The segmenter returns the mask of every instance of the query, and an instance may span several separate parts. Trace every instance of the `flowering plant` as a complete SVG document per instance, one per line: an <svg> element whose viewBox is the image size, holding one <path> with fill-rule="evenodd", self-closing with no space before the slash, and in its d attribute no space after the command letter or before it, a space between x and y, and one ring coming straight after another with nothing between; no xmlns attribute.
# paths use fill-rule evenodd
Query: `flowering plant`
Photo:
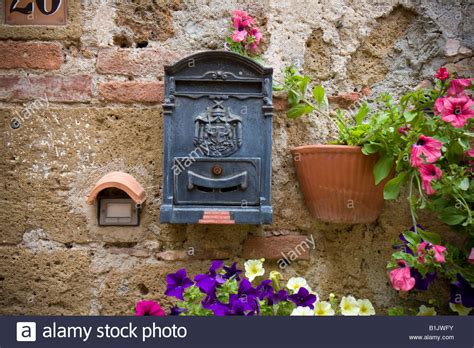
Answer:
<svg viewBox="0 0 474 348"><path fill-rule="evenodd" d="M381 105L371 117L371 130L364 133L363 142L357 144L363 146L364 154L379 153L380 158L374 169L376 184L389 175L394 166L397 175L385 185L384 194L385 199L396 199L403 184L409 184L409 201L415 221L415 208L427 208L436 212L441 220L447 224L461 226L474 237L472 206L474 199L474 187L471 183L472 179L472 167L474 151L471 147L473 135L469 128L470 120L474 118L473 101L466 93L466 89L471 87L472 79L457 79L449 80L447 71L442 67L436 75L437 79L435 89L418 89L402 96L399 102L394 102L391 96L385 95L380 99ZM414 190L418 193L415 198ZM416 222L413 227L416 231Z"/></svg>
<svg viewBox="0 0 474 348"><path fill-rule="evenodd" d="M473 168L474 157L472 125L474 101L469 95L473 79L453 79L443 66L434 76L436 80L434 88L417 89L404 95L397 102L388 94L381 95L372 109L364 101L355 113L349 115L340 110L330 112L323 86L316 86L308 94L310 78L300 75L293 66L284 69L284 82L273 89L287 91L290 106L287 117L294 118L312 112L325 117L336 123L339 132L336 144L361 146L364 154L368 155L377 153L380 157L373 170L376 185L393 173L394 174L384 187L384 199L391 200L397 198L403 185L407 184L409 189L408 199L413 222L411 230L402 233L399 238L403 243L393 255L388 266L391 270L390 279L394 288L401 291L426 290L439 271L445 274L452 280L450 306L455 312L464 313L474 306L474 271L468 261L469 252L474 246L474 219L472 209L474 202ZM441 245L441 236L418 227L416 210L425 208L435 212L442 221L458 231L467 233L467 238L462 250L448 244Z"/></svg>
<svg viewBox="0 0 474 348"><path fill-rule="evenodd" d="M231 12L232 18L232 24L230 28L231 34L226 39L226 46L228 50L246 56L254 58L258 57L257 50L262 38L262 34L259 29L255 24L254 18L252 17L246 12L242 10L235 10Z"/></svg>
<svg viewBox="0 0 474 348"><path fill-rule="evenodd" d="M389 276L394 289L403 291L418 290L426 290L438 272L444 273L452 282L450 304L451 309L461 314L467 314L474 306L474 271L467 259L469 251L474 245L474 234L472 209L474 198L473 172L472 168L474 151L471 146L473 134L470 127L470 120L474 118L473 101L466 93L468 88L472 88L472 79L450 79L446 68L442 68L434 75L437 80L434 89L421 89L405 94L397 104L388 96L384 96L384 105L376 117L388 117L390 128L375 131L363 145L363 153L380 153L383 172L378 177L382 179L387 176L392 166L395 166L396 176L387 183L384 189L385 199L394 199L398 197L402 184L409 183L409 201L413 223L411 230L402 233L400 250L394 253L388 266L391 270ZM442 221L460 231L468 232L463 251L449 244L442 246L439 235L426 231L416 223L416 209L427 208L435 212Z"/></svg>
<svg viewBox="0 0 474 348"><path fill-rule="evenodd" d="M333 143L361 146L363 154L379 153L379 159L373 170L376 185L381 182L395 170L395 177L388 181L384 190L384 197L388 200L397 198L403 185L408 183L410 190L409 202L414 217L416 208L427 208L437 212L441 220L449 225L464 227L474 237L472 205L474 200L474 187L471 183L473 175L474 150L471 146L474 134L470 127L470 120L474 118L474 102L466 92L472 88L472 79L450 79L446 68L441 68L435 76L437 80L434 89L418 89L403 95L397 103L389 94L383 94L376 100L377 104L373 111L364 101L356 113L349 115L340 110L330 112L324 88L320 85L309 89L310 78L299 74L294 67L286 67L284 71L284 82L273 87L275 91L287 91L290 108L287 112L288 118L295 118L313 112L335 122L339 131L337 140ZM414 191L419 193L418 197L414 196Z"/></svg>
<svg viewBox="0 0 474 348"><path fill-rule="evenodd" d="M427 290L431 282L435 279L437 271L442 269L443 264L445 264L447 251L446 247L439 245L439 236L426 231L419 225L416 234L413 230L402 233L399 237L401 243L395 247L400 250L392 254L392 260L387 267L392 269L389 274L390 280L394 289L404 291L409 291L413 289L422 290Z"/></svg>
<svg viewBox="0 0 474 348"><path fill-rule="evenodd" d="M319 296L311 290L305 279L301 277L291 277L284 288L281 284L282 275L275 271L270 272L269 278L263 278L265 271L262 260L249 260L245 262L245 273L237 268L237 263L227 266L221 261L213 261L207 273L195 275L194 280L188 277L185 269L180 269L175 273L167 275L167 288L165 294L180 300L171 310L171 315L197 316L234 316L238 315L247 316L295 315L315 315L319 316L340 314L345 315L372 315L376 313L369 300L356 300L353 296L343 297L338 308L335 295L331 294L329 301L320 301Z"/></svg>

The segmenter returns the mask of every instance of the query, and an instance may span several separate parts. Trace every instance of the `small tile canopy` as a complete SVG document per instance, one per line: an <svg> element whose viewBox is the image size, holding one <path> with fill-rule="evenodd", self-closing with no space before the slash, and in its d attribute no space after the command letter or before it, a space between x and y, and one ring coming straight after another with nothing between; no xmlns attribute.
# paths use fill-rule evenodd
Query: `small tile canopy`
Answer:
<svg viewBox="0 0 474 348"><path fill-rule="evenodd" d="M103 190L109 188L116 188L121 190L127 193L132 200L137 204L142 204L146 199L146 194L143 188L133 176L129 174L122 172L117 171L108 173L101 178L96 184L87 197L87 204L93 204L96 199L98 194Z"/></svg>
<svg viewBox="0 0 474 348"><path fill-rule="evenodd" d="M471 250L470 254L468 258L468 262L471 264L474 264L474 248L471 248Z"/></svg>

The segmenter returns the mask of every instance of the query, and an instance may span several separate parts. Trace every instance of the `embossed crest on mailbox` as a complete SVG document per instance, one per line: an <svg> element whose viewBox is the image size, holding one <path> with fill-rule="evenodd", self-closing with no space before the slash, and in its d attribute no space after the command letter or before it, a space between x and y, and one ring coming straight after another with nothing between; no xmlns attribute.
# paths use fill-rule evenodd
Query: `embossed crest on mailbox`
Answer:
<svg viewBox="0 0 474 348"><path fill-rule="evenodd" d="M230 52L220 51L210 51L196 54L183 59L174 65L165 67L165 100L163 105L164 119L164 175L163 198L160 215L161 223L267 224L272 222L271 188L272 114L272 69L264 67L252 60Z"/></svg>

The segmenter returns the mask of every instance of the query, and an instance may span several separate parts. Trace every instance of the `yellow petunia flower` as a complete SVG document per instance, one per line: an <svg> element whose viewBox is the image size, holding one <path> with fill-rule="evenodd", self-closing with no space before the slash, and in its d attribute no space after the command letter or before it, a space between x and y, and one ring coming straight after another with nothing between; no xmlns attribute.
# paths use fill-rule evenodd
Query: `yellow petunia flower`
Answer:
<svg viewBox="0 0 474 348"><path fill-rule="evenodd" d="M308 307L301 307L301 306L296 308L292 311L291 316L314 316L314 311L312 310Z"/></svg>
<svg viewBox="0 0 474 348"><path fill-rule="evenodd" d="M314 314L317 316L334 316L335 314L335 312L331 306L332 305L328 302L324 301L319 301L321 302L317 302L314 306Z"/></svg>
<svg viewBox="0 0 474 348"><path fill-rule="evenodd" d="M340 304L341 314L345 316L355 316L359 315L360 306L356 299L352 296L346 296L348 297L343 296Z"/></svg>
<svg viewBox="0 0 474 348"><path fill-rule="evenodd" d="M262 260L249 260L244 263L245 271L245 275L249 280L251 283L256 277L261 276L265 273L265 269L263 268L263 264Z"/></svg>
<svg viewBox="0 0 474 348"><path fill-rule="evenodd" d="M288 280L287 287L290 290L295 293L297 293L301 287L303 287L310 291L310 289L305 279L301 277L293 277Z"/></svg>
<svg viewBox="0 0 474 348"><path fill-rule="evenodd" d="M357 301L359 305L359 315L362 316L367 316L376 315L375 310L371 302L367 299L362 299L364 300L359 300Z"/></svg>

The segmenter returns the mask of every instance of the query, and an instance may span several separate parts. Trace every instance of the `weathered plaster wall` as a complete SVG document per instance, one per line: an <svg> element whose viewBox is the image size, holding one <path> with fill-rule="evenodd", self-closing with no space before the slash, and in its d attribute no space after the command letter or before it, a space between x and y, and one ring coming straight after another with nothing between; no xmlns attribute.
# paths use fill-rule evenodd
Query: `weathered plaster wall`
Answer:
<svg viewBox="0 0 474 348"><path fill-rule="evenodd" d="M392 251L391 242L410 222L405 200L390 202L375 224L351 226L326 224L311 219L305 207L295 176L289 150L291 146L332 140L336 134L333 126L325 120L311 116L292 121L285 119L283 100L275 98L273 165L273 189L274 223L270 226L238 226L160 225L158 221L162 178L162 116L161 109L163 65L200 50L221 48L228 31L229 11L235 8L245 9L258 19L264 33L265 60L274 67L276 80L281 77L280 68L291 62L328 88L334 103L345 106L371 92L368 99L384 91L399 93L430 77L434 69L442 64L464 76L473 76L472 51L474 37L468 16L474 9L467 1L363 1L359 0L311 1L234 1L192 0L154 1L70 0L70 23L65 27L13 27L0 25L0 111L2 143L0 161L1 182L0 221L0 314L131 314L135 301L142 298L157 299L164 304L165 275L183 266L194 272L206 270L210 259L217 258L240 261L253 252L278 256L281 249L312 235L317 247L282 272L287 277L297 274L306 277L321 296L326 298L331 291L341 295L348 294L371 299L379 312L401 303L416 305L418 300L436 298L443 302L447 292L442 282L428 293L409 299L400 298L389 286L385 266ZM85 195L102 175L113 170L122 170L132 174L145 188L148 197L140 227L97 227L95 207L85 204ZM454 240L455 236L429 215L420 219L428 227ZM276 260L268 260L266 268L277 268ZM11 128L13 118L20 122L20 129ZM187 250L195 250L195 256L188 256Z"/></svg>

